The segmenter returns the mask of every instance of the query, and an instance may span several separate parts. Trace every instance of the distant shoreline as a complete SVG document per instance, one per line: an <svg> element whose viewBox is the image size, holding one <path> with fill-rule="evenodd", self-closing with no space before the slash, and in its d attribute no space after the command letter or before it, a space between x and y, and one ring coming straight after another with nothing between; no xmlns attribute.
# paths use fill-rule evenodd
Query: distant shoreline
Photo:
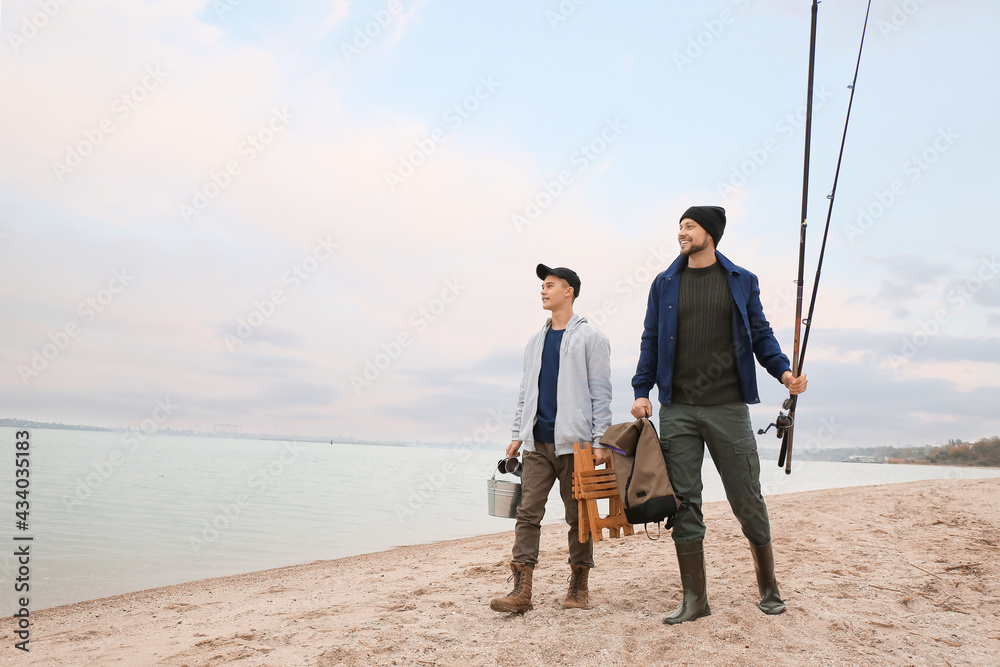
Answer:
<svg viewBox="0 0 1000 667"><path fill-rule="evenodd" d="M351 437L333 436L327 437L291 434L245 433L201 431L164 428L153 431L154 435L213 438L227 440L253 440L314 443L351 444L412 448L460 448L484 451L495 450L501 454L507 442L484 442L398 441L376 440ZM129 427L107 427L32 421L10 418L0 418L0 427L78 431L85 432L134 433L142 430ZM875 448L867 447L847 448L843 447L796 452L796 459L805 461L848 462L845 457L853 455L869 455ZM971 464L959 462L937 462L924 459L910 459L888 456L884 464L921 465L933 465L947 467L995 469L1000 467L1000 462L993 464ZM758 447L761 460L778 460L779 449ZM935 447L930 444L922 447ZM901 448L888 447L889 450Z"/></svg>
<svg viewBox="0 0 1000 667"><path fill-rule="evenodd" d="M900 459L896 460L890 460L885 464L890 465L914 465L965 468L988 469L995 469L1000 468L1000 464L996 464L992 465L988 464L949 463L940 462L936 462L928 460L905 460Z"/></svg>
<svg viewBox="0 0 1000 667"><path fill-rule="evenodd" d="M148 432L155 435L162 435L188 437L201 437L231 440L255 440L342 444L354 444L401 447L465 448L479 450L503 449L507 443L491 442L475 442L407 441L375 440L351 437L335 436L318 436L287 434L247 433L207 431L198 431L190 429L178 429L164 428ZM41 422L8 418L0 418L0 427L30 429L94 432L126 433L147 432L133 427L108 427Z"/></svg>

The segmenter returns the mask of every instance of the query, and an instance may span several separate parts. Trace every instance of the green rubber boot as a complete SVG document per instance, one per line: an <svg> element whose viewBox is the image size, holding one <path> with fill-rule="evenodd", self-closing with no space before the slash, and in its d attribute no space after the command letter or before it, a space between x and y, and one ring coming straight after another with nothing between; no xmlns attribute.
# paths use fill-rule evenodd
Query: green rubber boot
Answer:
<svg viewBox="0 0 1000 667"><path fill-rule="evenodd" d="M663 619L663 623L672 625L697 619L712 614L707 599L705 565L704 565L703 542L699 541L683 544L675 544L683 591L683 601L679 608Z"/></svg>
<svg viewBox="0 0 1000 667"><path fill-rule="evenodd" d="M761 601L758 606L765 614L772 615L780 614L786 612L786 606L780 596L777 583L774 574L774 562L771 541L761 547L750 542L754 562L756 575Z"/></svg>

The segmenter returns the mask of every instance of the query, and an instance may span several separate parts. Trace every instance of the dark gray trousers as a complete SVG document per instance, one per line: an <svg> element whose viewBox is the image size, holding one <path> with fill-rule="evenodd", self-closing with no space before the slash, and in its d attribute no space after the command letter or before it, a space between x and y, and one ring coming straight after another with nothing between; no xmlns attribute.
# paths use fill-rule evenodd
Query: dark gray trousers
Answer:
<svg viewBox="0 0 1000 667"><path fill-rule="evenodd" d="M769 521L759 482L760 465L747 406L742 403L700 406L673 403L660 408L660 445L674 491L684 500L674 522L672 537L675 543L687 543L702 540L705 534L702 506L703 484L701 474L705 444L721 477L729 503L747 538L756 545L763 546L770 541Z"/></svg>

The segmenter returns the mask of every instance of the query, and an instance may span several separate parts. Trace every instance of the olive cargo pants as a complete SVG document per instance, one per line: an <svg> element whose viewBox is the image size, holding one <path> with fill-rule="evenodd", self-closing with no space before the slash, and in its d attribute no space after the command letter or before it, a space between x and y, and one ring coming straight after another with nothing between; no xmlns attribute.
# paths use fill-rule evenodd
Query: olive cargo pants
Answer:
<svg viewBox="0 0 1000 667"><path fill-rule="evenodd" d="M743 403L729 403L717 405L692 405L674 403L660 407L660 445L675 493L683 499L673 527L673 541L680 544L703 540L705 532L702 509L702 467L706 445L723 483L728 501L746 536L752 543L762 546L770 542L769 520L759 481L760 465L747 406Z"/></svg>

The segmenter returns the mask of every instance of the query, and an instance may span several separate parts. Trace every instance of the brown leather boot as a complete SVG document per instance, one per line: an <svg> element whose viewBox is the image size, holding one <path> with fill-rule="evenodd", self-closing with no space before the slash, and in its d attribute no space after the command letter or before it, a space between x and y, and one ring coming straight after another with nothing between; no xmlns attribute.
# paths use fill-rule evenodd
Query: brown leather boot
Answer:
<svg viewBox="0 0 1000 667"><path fill-rule="evenodd" d="M711 611L707 600L706 579L702 541L683 544L675 544L680 572L683 591L683 599L680 607L662 620L666 624L677 624L710 615Z"/></svg>
<svg viewBox="0 0 1000 667"><path fill-rule="evenodd" d="M569 578L569 586L567 594L562 603L562 609L578 608L583 609L590 609L589 600L588 578L590 568L582 565L571 564L571 574Z"/></svg>
<svg viewBox="0 0 1000 667"><path fill-rule="evenodd" d="M493 599L490 604L491 609L499 612L522 613L533 608L531 600L533 569L532 564L511 562L512 574L508 581L514 580L513 590L506 596Z"/></svg>
<svg viewBox="0 0 1000 667"><path fill-rule="evenodd" d="M771 541L761 547L750 542L761 601L758 606L765 614L774 615L780 614L786 611L786 606L780 596L774 573L774 562Z"/></svg>

